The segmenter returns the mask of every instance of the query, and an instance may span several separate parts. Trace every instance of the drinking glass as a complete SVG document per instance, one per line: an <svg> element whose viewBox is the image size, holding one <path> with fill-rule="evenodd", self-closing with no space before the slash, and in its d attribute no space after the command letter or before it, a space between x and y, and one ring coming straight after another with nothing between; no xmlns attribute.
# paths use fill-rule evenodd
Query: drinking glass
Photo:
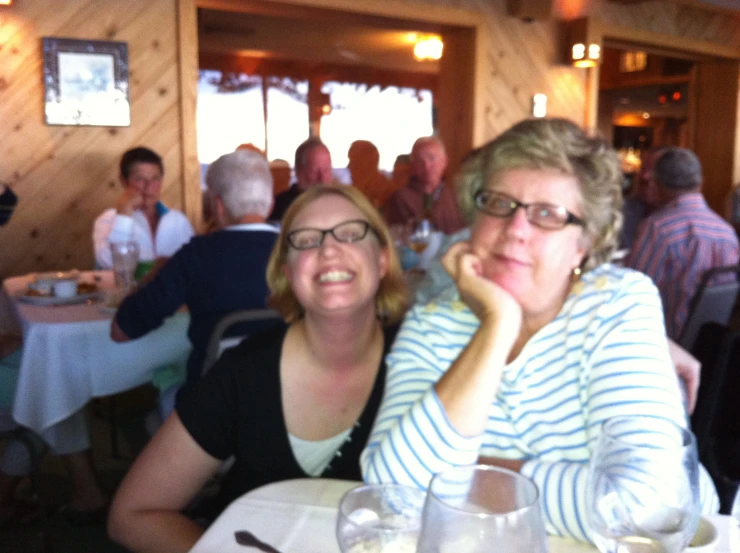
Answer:
<svg viewBox="0 0 740 553"><path fill-rule="evenodd" d="M539 493L536 485L525 476L503 468L481 465L473 465L451 468L438 474L431 480L424 509L418 553L544 553L548 551L546 534L539 502Z"/></svg>
<svg viewBox="0 0 740 553"><path fill-rule="evenodd" d="M418 254L421 254L428 247L432 234L432 226L429 220L423 219L411 229L408 237L409 243L409 247Z"/></svg>
<svg viewBox="0 0 740 553"><path fill-rule="evenodd" d="M421 515L426 493L419 489L395 484L372 484L360 486L348 491L340 502L336 529L337 537L342 553L415 553L421 524Z"/></svg>
<svg viewBox="0 0 740 553"><path fill-rule="evenodd" d="M124 293L126 293L133 288L135 281L134 277L139 259L139 246L137 242L131 241L125 241L123 242L112 242L110 245L112 256L112 263L116 287Z"/></svg>
<svg viewBox="0 0 740 553"><path fill-rule="evenodd" d="M678 553L687 546L697 527L699 516L699 477L698 458L695 438L690 431L669 420L646 416L624 416L609 419L604 422L590 464L587 491L588 516L594 542L602 553Z"/></svg>

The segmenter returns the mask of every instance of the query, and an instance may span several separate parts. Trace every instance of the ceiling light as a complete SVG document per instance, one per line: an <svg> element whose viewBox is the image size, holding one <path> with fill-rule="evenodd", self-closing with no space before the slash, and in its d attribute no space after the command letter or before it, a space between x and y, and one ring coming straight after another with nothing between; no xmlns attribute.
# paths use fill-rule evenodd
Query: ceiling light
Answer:
<svg viewBox="0 0 740 553"><path fill-rule="evenodd" d="M650 118L650 114L648 112L644 112L642 115L642 116L644 119L648 119Z"/></svg>
<svg viewBox="0 0 740 553"><path fill-rule="evenodd" d="M444 46L441 38L437 36L427 36L419 39L414 46L414 56L418 61L439 60L442 56Z"/></svg>
<svg viewBox="0 0 740 553"><path fill-rule="evenodd" d="M0 5L5 5L9 6L12 4L12 0L0 0Z"/></svg>

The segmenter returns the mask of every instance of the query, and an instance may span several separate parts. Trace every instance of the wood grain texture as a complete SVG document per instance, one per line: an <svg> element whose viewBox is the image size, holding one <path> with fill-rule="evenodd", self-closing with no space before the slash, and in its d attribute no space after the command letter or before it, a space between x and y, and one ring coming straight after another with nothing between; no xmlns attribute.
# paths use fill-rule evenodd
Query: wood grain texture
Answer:
<svg viewBox="0 0 740 553"><path fill-rule="evenodd" d="M385 17L424 21L427 26L441 25L477 29L476 38L473 122L460 125L459 132L472 135L472 144L480 145L531 113L532 95L542 92L548 96L548 114L593 124L595 120L594 91L586 85L594 76L565 64L562 40L563 23L552 20L528 23L507 15L505 0L285 0L281 2L249 0L129 0L119 3L96 0L56 0L24 0L0 11L0 180L10 181L22 200L13 220L0 230L0 277L40 270L91 267L93 260L90 236L93 220L104 209L112 205L120 191L117 180L120 153L134 145L146 145L161 153L166 164L163 201L195 218L199 212L199 180L194 132L195 71L197 44L193 31L195 6L237 9L250 5L280 12L287 6L298 12L305 6L356 12L364 18ZM45 36L126 41L130 49L132 124L129 128L51 127L44 124L41 55L41 38ZM605 28L638 30L640 37L659 42L669 36L673 45L703 46L725 55L740 51L740 14L708 10L679 0L651 0L630 6L608 2L583 2L603 21ZM731 175L739 175L737 137L729 147L735 163ZM730 103L725 117L738 120L737 102Z"/></svg>
<svg viewBox="0 0 740 553"><path fill-rule="evenodd" d="M93 264L91 229L96 216L114 203L121 191L118 181L118 162L125 149L144 144L162 155L166 169L163 193L164 202L177 209L183 209L182 165L183 161L182 115L180 107L180 77L177 64L178 49L176 0L130 0L124 3L101 2L94 0L69 0L54 2L53 10L44 0L28 0L0 10L0 161L0 180L10 182L21 200L12 221L0 231L0 278L36 270L90 268ZM98 40L114 40L128 42L130 69L131 126L123 128L48 126L44 123L41 40L45 36Z"/></svg>

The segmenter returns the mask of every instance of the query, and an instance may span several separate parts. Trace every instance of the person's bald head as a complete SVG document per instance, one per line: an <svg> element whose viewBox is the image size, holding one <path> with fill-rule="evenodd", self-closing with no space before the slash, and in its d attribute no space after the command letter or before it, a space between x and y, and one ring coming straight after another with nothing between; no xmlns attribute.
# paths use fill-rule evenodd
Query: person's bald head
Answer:
<svg viewBox="0 0 740 553"><path fill-rule="evenodd" d="M433 136L419 138L414 144L411 153L412 174L423 185L425 192L431 192L441 183L448 161L444 145L440 139Z"/></svg>

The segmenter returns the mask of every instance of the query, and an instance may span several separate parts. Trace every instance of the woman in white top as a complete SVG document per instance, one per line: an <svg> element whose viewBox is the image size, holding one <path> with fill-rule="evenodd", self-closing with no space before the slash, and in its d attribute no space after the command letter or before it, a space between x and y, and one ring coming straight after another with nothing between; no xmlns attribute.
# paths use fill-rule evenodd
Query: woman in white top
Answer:
<svg viewBox="0 0 740 553"><path fill-rule="evenodd" d="M152 261L158 258L171 256L194 235L193 227L185 215L179 211L167 208L160 200L160 196L164 169L161 157L153 151L143 147L136 147L125 152L120 163L120 181L124 189L115 207L104 211L95 221L93 235L96 265L101 268L111 268L112 262L110 244L115 242L134 241L138 243L140 252L139 258L143 261Z"/></svg>

